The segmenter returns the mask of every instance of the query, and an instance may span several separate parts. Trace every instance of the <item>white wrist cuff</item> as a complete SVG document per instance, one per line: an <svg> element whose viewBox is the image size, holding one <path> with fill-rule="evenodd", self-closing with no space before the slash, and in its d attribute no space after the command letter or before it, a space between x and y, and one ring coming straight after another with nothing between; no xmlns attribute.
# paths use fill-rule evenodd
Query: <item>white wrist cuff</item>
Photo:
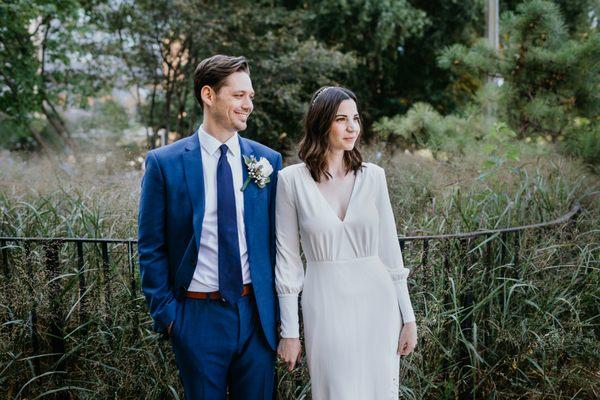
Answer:
<svg viewBox="0 0 600 400"><path fill-rule="evenodd" d="M402 322L404 324L408 322L416 321L410 298L406 279L402 279L394 282L398 304L401 312Z"/></svg>
<svg viewBox="0 0 600 400"><path fill-rule="evenodd" d="M281 338L300 338L299 325L298 300L298 294L292 294L290 295L279 295L279 301L281 324Z"/></svg>

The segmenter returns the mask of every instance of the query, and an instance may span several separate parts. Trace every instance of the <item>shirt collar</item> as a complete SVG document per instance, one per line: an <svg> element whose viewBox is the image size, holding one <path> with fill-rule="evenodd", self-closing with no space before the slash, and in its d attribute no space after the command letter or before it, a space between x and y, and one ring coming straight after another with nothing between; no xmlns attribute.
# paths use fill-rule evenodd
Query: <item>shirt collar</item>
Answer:
<svg viewBox="0 0 600 400"><path fill-rule="evenodd" d="M237 132L229 139L224 143L222 143L217 139L211 135L204 129L203 125L200 125L198 132L199 141L201 146L213 157L219 150L219 149L222 144L227 144L229 151L233 156L237 157L240 153L240 149L239 140ZM216 154L218 157L221 154Z"/></svg>

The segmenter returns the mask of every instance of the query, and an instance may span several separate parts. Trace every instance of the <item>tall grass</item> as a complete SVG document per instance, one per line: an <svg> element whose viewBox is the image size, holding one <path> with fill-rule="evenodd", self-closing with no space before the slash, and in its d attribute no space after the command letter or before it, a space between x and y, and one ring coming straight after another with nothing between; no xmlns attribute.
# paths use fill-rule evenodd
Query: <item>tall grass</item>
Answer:
<svg viewBox="0 0 600 400"><path fill-rule="evenodd" d="M422 254L420 243L409 244L404 250L405 264L413 269L410 278L411 295L417 318L419 342L414 353L402 359L401 378L403 399L453 399L464 393L467 385L473 386L474 398L498 399L597 398L600 375L599 337L600 295L600 227L597 177L585 175L581 167L555 155L523 155L520 162L506 162L495 168L481 168L485 160L476 153L456 161L439 162L405 154L377 160L375 148L365 150L366 157L385 167L400 235L448 233L520 225L552 219L568 211L577 200L585 207L575 224L487 240L432 242L426 265L421 266ZM78 269L75 246L63 245L59 251L60 269L48 270L43 246L32 244L29 259L23 246L9 243L10 274L0 277L0 397L27 399L71 393L72 398L131 398L168 399L183 395L169 345L153 333L141 293L132 291L126 247L119 245L110 246L110 275L103 276L100 248L86 244L83 270ZM42 159L22 160L3 158L0 179L1 236L135 237L137 208L141 172L129 168L120 154L106 160L91 153L86 159L59 162ZM305 365L291 373L279 368L278 391L281 399L310 399L310 388ZM52 353L55 328L64 336L65 352L63 359ZM465 307L465 294L472 292L472 305ZM110 286L110 302L106 302L105 284ZM86 291L79 291L81 277L86 281Z"/></svg>

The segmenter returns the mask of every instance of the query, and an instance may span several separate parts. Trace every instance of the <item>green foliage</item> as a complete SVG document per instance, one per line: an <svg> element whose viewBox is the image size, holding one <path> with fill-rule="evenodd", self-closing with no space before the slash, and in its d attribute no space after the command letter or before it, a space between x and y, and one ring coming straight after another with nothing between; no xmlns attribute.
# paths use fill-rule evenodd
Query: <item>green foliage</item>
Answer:
<svg viewBox="0 0 600 400"><path fill-rule="evenodd" d="M485 170L499 167L508 161L519 161L520 144L515 141L517 134L504 123L495 123L485 134L481 139L482 144L481 149L482 153L487 157L482 166Z"/></svg>
<svg viewBox="0 0 600 400"><path fill-rule="evenodd" d="M391 144L396 144L403 148L425 148L436 138L444 136L448 134L452 135L456 135L459 130L457 126L450 126L446 124L443 117L428 104L424 103L417 103L404 115L398 115L392 118L384 117L373 125L373 130L382 139Z"/></svg>
<svg viewBox="0 0 600 400"><path fill-rule="evenodd" d="M115 133L119 133L130 127L131 123L130 118L126 110L116 101L112 99L103 99L96 102L90 109L92 116L85 118L78 124L81 130L86 131L93 129L101 129L111 131Z"/></svg>
<svg viewBox="0 0 600 400"><path fill-rule="evenodd" d="M597 119L593 121L583 118L576 118L573 124L567 128L565 147L568 153L575 155L596 168L600 167L600 121Z"/></svg>
<svg viewBox="0 0 600 400"><path fill-rule="evenodd" d="M439 65L458 74L474 74L483 78L487 76L501 77L503 81L500 92L498 115L515 130L520 138L539 135L544 136L549 135L554 140L563 133L574 117L590 117L600 113L600 99L597 88L600 83L600 34L591 22L592 16L588 15L587 28L570 33L558 6L549 1L533 0L518 5L516 13L507 12L502 15L502 47L498 55L482 41L470 47L460 44L445 48L438 60Z"/></svg>
<svg viewBox="0 0 600 400"><path fill-rule="evenodd" d="M519 154L524 152L523 144L518 142L516 133L506 123L497 121L490 116L498 91L492 83L484 86L478 93L477 101L472 102L464 109L464 115L456 114L442 116L427 103L418 103L412 106L406 114L395 116L391 118L384 117L373 125L373 129L379 139L384 141L386 147L393 154L396 149L409 150L413 152L423 150L422 154L426 155L429 151L435 158L445 161L459 160L468 153L475 153L484 157L481 163L481 169L486 170L485 174L493 173L494 170L508 162L519 160Z"/></svg>
<svg viewBox="0 0 600 400"><path fill-rule="evenodd" d="M305 23L311 12L303 9L291 10L264 2L223 2L218 6L195 1L163 1L139 1L133 6L125 1L114 8L98 9L99 18L103 18L107 30L115 33L116 54L124 58L128 68L127 78L129 83L150 91L142 110L141 120L155 132L161 128L177 132L181 136L189 135L201 120L201 111L193 95L193 71L200 60L214 54L244 55L249 59L251 74L256 93L254 113L244 134L278 149L283 149L287 144L286 136L296 138L300 132L300 122L311 93L321 84L341 82L356 63L354 56L326 46L305 31Z"/></svg>
<svg viewBox="0 0 600 400"><path fill-rule="evenodd" d="M33 118L42 118L68 142L69 132L60 115L61 106L84 105L87 95L96 95L110 83L136 88L140 121L154 133L162 128L184 136L190 133L201 120L201 112L192 94L193 69L202 58L217 53L245 55L251 61L253 78L257 91L256 110L246 134L281 150L300 135L300 121L310 95L319 85L336 84L348 86L358 93L367 128L365 134L368 139L371 121L402 109L413 101L426 99L452 108L451 96L444 95L450 77L430 61L436 49L451 42L469 40L481 18L481 8L475 1L449 5L445 2L339 0L234 2L129 0L120 2L67 0L63 1L38 0L33 2L14 1L1 7L8 29L2 32L7 58L22 57L21 63L14 63L0 82L5 88L1 103L4 121L10 119L20 127L19 137L33 137L38 145L44 146L43 136L30 131ZM43 63L48 68L41 68L40 49L44 54ZM11 139L3 143L20 141Z"/></svg>
<svg viewBox="0 0 600 400"><path fill-rule="evenodd" d="M32 1L13 0L0 4L0 20L3 27L0 31L0 43L2 47L0 54L0 123L8 125L1 130L13 129L18 132L3 134L2 147L22 147L24 137L30 137L38 145L46 148L55 140L60 137L64 145L70 142L69 132L60 112L60 106L81 104L87 96L98 93L98 89L104 86L106 76L100 61L90 57L94 47L94 22L86 18L86 8L91 6L90 2L73 0L38 0ZM37 129L38 121L42 121L42 127L49 128L44 131ZM51 131L55 137L48 137Z"/></svg>
<svg viewBox="0 0 600 400"><path fill-rule="evenodd" d="M486 122L482 117L475 115L465 118L456 115L442 116L427 103L415 103L405 115L398 115L391 118L385 117L374 123L373 130L379 139L385 141L387 147L393 151L396 148L413 150L422 149L428 149L435 153L444 152L443 157L447 157L448 153L457 156L463 154L468 143L484 133Z"/></svg>
<svg viewBox="0 0 600 400"><path fill-rule="evenodd" d="M37 146L33 138L27 130L22 129L22 126L14 120L9 118L0 119L0 143L2 143L2 147L17 150L32 150Z"/></svg>
<svg viewBox="0 0 600 400"><path fill-rule="evenodd" d="M464 103L480 84L471 74L458 77L439 67L435 61L438 52L446 46L456 43L470 44L480 35L485 24L483 3L479 0L458 1L428 0L409 0L412 6L425 12L427 21L422 34L408 37L403 45L402 52L395 65L387 71L384 84L388 89L385 98L385 108L380 106L383 115L391 115L404 111L414 102L428 102L444 114L454 112Z"/></svg>
<svg viewBox="0 0 600 400"><path fill-rule="evenodd" d="M402 52L406 41L410 38L421 36L428 21L426 13L413 6L408 0L384 0L376 1L354 0L314 0L309 2L299 1L298 8L307 6L311 10L311 18L308 24L308 30L327 45L339 47L341 51L356 54L358 58L358 64L345 84L355 91L363 106L363 115L368 125L375 119L386 114L390 107L390 103L396 103L400 96L394 84L404 78L397 74L398 64L403 62Z"/></svg>
<svg viewBox="0 0 600 400"><path fill-rule="evenodd" d="M598 300L600 287L598 236L600 215L597 180L586 178L583 172L557 155L539 159L524 157L518 162L508 161L495 167L496 173L481 175L478 171L484 156L470 152L455 163L419 162L409 154L378 161L386 170L400 235L452 233L521 225L550 220L563 214L578 200L585 209L575 224L564 224L550 229L525 231L521 235L464 241L429 241L427 264L423 265L422 242L407 243L403 253L406 266L412 269L409 283L420 336L415 352L401 361L401 388L403 399L456 399L460 391L476 388L476 398L536 398L549 393L560 393L563 398L593 398L596 389L595 370L589 365L598 365ZM9 273L0 268L0 398L46 398L53 390L78 399L181 399L182 390L170 344L160 340L154 332L139 285L139 273L130 274L127 246L109 244L110 267L105 275L99 246L84 244L84 265L79 268L75 245L62 244L58 272L50 270L41 244L30 243L31 258L26 260L26 245L7 242ZM87 150L76 161L57 163L39 157L26 162L0 155L0 235L135 238L135 219L141 174L119 165L113 173L101 166L117 164L123 157L101 161ZM280 364L278 372L278 393L280 400L311 399L306 362L290 373ZM52 353L56 325L65 342L66 373L60 373L57 355ZM500 125L494 134L500 142L513 135ZM470 292L473 304L464 302ZM78 290L84 277L85 290Z"/></svg>

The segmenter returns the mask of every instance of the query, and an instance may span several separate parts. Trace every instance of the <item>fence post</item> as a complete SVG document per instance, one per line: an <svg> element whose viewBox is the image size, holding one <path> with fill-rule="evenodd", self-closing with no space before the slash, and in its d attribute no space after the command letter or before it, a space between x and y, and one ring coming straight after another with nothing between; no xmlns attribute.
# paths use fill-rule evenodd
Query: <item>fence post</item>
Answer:
<svg viewBox="0 0 600 400"><path fill-rule="evenodd" d="M504 264L506 259L507 241L507 234L506 232L502 232L501 235L501 254L500 261L502 265Z"/></svg>
<svg viewBox="0 0 600 400"><path fill-rule="evenodd" d="M58 389L63 387L64 377L66 375L67 365L65 355L65 345L63 324L64 318L61 308L61 289L59 252L63 243L59 240L46 240L43 245L45 253L45 258L46 268L49 274L49 286L51 314L50 327L50 338L51 350L56 356L56 362L54 370L58 373L55 378ZM55 399L68 399L69 395L66 391L60 391L55 394Z"/></svg>
<svg viewBox="0 0 600 400"><path fill-rule="evenodd" d="M29 280L29 288L31 292L33 301L32 302L29 319L31 343L32 354L35 355L39 354L39 340L37 328L37 297L30 279ZM33 277L33 265L31 251L31 242L24 242L24 266L29 277ZM40 360L38 356L33 359L33 375L37 376L40 371Z"/></svg>
<svg viewBox="0 0 600 400"><path fill-rule="evenodd" d="M489 288L492 288L495 282L494 273L492 266L493 262L492 246L492 242L487 235L486 238L487 241L485 247L483 260L484 264L484 268L483 272L485 285ZM479 330L482 334L483 347L486 348L490 342L492 325L488 323L487 317L491 315L492 311L492 300L488 299L485 309L485 313L481 320L483 324Z"/></svg>
<svg viewBox="0 0 600 400"><path fill-rule="evenodd" d="M423 252L421 262L421 267L425 267L427 265L429 248L429 240L423 240Z"/></svg>
<svg viewBox="0 0 600 400"><path fill-rule="evenodd" d="M451 240L444 240L445 245L444 254L443 267L444 281L447 281L446 276L446 274L449 274L449 261L451 246ZM446 293L444 296L444 305L450 303L450 296Z"/></svg>
<svg viewBox="0 0 600 400"><path fill-rule="evenodd" d="M471 246L471 238L461 240L462 244L462 248L465 255L465 260L463 264L463 282L465 288L461 297L460 305L461 311L461 331L465 341L472 342L472 336L473 314L471 309L473 304L473 296L471 280L471 265L474 257L469 253ZM460 354L461 371L466 371L466 377L465 382L461 383L459 399L468 399L472 397L474 385L473 372L473 366L470 365L470 358L468 346L462 345Z"/></svg>
<svg viewBox="0 0 600 400"><path fill-rule="evenodd" d="M131 293L131 298L132 306L134 309L133 332L134 338L138 338L139 330L139 318L137 310L136 299L137 289L135 273L135 267L133 257L133 245L132 241L128 241L127 245L128 251L128 261L130 277Z"/></svg>
<svg viewBox="0 0 600 400"><path fill-rule="evenodd" d="M86 296L86 282L85 278L84 261L83 244L80 240L76 243L77 259L77 265L79 285L79 320L80 324L83 324L82 332L84 336L87 331L87 327L86 304L87 300L85 296Z"/></svg>
<svg viewBox="0 0 600 400"><path fill-rule="evenodd" d="M518 278L519 280L522 275L519 270L520 264L520 247L521 232L517 231L513 233L513 248L514 246L513 264L514 271L513 272L513 277L517 280Z"/></svg>
<svg viewBox="0 0 600 400"><path fill-rule="evenodd" d="M110 309L111 309L110 305L111 301L110 284L110 269L108 249L108 242L102 242L101 244L102 260L104 280L104 291L106 314L107 320L110 320Z"/></svg>

